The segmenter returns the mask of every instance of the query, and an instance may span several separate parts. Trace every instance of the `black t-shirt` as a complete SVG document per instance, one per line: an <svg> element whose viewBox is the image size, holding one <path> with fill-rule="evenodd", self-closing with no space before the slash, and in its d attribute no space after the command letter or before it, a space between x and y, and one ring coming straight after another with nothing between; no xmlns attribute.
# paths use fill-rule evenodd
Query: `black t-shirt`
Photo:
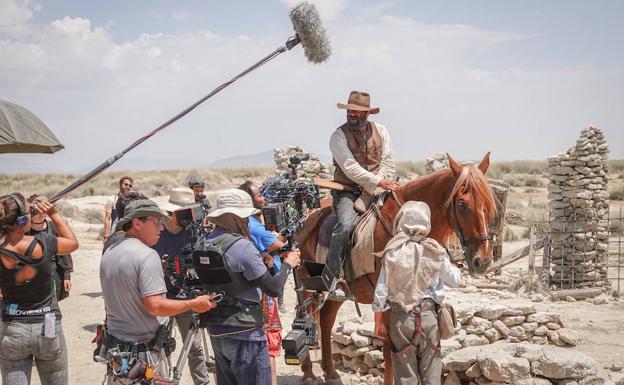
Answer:
<svg viewBox="0 0 624 385"><path fill-rule="evenodd" d="M191 238L190 232L185 229L176 234L171 233L165 228L164 228L157 243L152 248L158 252L159 256L163 257L165 255L169 256L167 260L171 262L169 267L167 264L165 267L170 270L174 270L178 268L179 272L186 271L185 261L179 259L181 250L187 245ZM165 280L168 291L166 296L169 298L175 299L180 290L179 289L183 284L182 279L178 279L175 283L172 283L169 277L165 277Z"/></svg>
<svg viewBox="0 0 624 385"><path fill-rule="evenodd" d="M0 285L4 298L2 305L2 319L6 321L17 320L28 323L43 322L44 314L52 312L56 314L57 319L61 319L61 315L56 297L52 289L52 271L55 267L52 258L57 254L58 242L55 236L43 232L35 235L35 239L41 246L43 250L43 255L39 263L30 266L35 269L35 275L31 280L18 284L16 280L16 275L23 266L19 264L13 269L8 269L0 261Z"/></svg>
<svg viewBox="0 0 624 385"><path fill-rule="evenodd" d="M71 280L71 272L73 272L73 260L71 254L65 255L55 255L51 258L55 264L61 280ZM31 228L27 234L33 236L41 232L44 232L52 235L56 237L58 236L58 232L55 226L51 221L46 219L46 228L42 230L35 230Z"/></svg>

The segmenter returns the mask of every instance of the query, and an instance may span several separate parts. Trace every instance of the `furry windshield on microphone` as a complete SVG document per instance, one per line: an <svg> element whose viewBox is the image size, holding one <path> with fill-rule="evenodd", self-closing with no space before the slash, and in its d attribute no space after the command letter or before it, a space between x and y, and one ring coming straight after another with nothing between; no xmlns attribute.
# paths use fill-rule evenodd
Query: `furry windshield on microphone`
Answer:
<svg viewBox="0 0 624 385"><path fill-rule="evenodd" d="M291 10L290 17L296 34L304 48L304 53L308 60L313 63L318 64L327 60L331 53L331 47L326 35L319 16L315 6L307 2L303 2Z"/></svg>

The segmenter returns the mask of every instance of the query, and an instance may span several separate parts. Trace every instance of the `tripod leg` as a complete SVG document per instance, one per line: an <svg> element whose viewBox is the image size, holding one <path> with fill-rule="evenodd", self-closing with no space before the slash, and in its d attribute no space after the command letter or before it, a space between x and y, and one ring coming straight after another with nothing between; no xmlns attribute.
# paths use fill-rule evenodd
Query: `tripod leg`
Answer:
<svg viewBox="0 0 624 385"><path fill-rule="evenodd" d="M180 354L173 369L173 384L178 385L180 381L182 374L183 368L185 364L194 339L200 331L197 320L194 318L190 326L182 347Z"/></svg>
<svg viewBox="0 0 624 385"><path fill-rule="evenodd" d="M199 329L202 336L202 340L203 344L204 352L206 359L206 366L209 373L212 372L215 383L216 385L216 362L213 361L215 360L211 360L207 344L207 341L206 334L203 329Z"/></svg>

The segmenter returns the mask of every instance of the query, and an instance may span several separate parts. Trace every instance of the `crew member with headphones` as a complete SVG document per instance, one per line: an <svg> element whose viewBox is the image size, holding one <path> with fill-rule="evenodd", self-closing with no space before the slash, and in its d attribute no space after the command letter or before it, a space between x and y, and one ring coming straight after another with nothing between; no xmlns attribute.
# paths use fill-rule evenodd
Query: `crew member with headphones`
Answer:
<svg viewBox="0 0 624 385"><path fill-rule="evenodd" d="M52 272L55 267L52 261L53 256L69 254L78 248L78 241L74 233L61 217L52 204L46 201L38 201L31 206L20 192L0 197L0 288L4 296L2 304L2 321L0 325L0 371L3 384L26 385L30 383L33 359L42 385L68 385L68 365L66 345L61 324L61 315L52 284ZM42 231L33 237L24 234L31 229L30 216L32 212L46 214L59 232L57 237Z"/></svg>

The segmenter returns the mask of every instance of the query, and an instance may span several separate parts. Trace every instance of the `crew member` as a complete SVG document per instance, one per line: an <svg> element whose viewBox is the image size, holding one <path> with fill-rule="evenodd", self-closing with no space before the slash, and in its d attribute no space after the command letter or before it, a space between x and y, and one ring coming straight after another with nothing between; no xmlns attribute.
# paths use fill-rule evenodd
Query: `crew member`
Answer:
<svg viewBox="0 0 624 385"><path fill-rule="evenodd" d="M174 316L188 311L205 312L216 307L211 301L212 295L202 295L190 300L170 300L165 297L166 288L160 259L156 251L151 248L158 240L166 214L153 201L145 199L131 201L126 207L123 217L118 220L117 227L125 231L125 236L118 238L118 242L108 246L101 259L100 277L106 312L107 333L111 336L109 350L135 355L148 364L158 363L153 369L155 375L167 377L169 373L163 340L157 337L167 333L166 328L169 316ZM114 356L107 373L113 384L124 383L124 377L128 372L121 373Z"/></svg>
<svg viewBox="0 0 624 385"><path fill-rule="evenodd" d="M190 188L174 188L170 191L168 201L160 207L167 211L171 217L167 217L164 222L164 228L157 243L153 247L162 258L166 256L170 259L176 258L185 246L191 242L191 236L190 232L179 224L176 219L176 210L180 209L186 206L195 204L195 200L193 192ZM195 385L205 385L209 383L209 375L200 334L196 334L192 342L188 355L188 364L192 380ZM175 316L175 320L183 342L186 340L192 322L193 312L185 312ZM166 277L167 291L166 297L173 300L181 300L181 292L180 288L175 286Z"/></svg>
<svg viewBox="0 0 624 385"><path fill-rule="evenodd" d="M347 122L335 130L330 139L330 145L335 167L334 180L353 190L351 191L332 191L334 210L337 216L337 221L332 231L332 238L322 277L329 291L335 290L336 280L340 275L344 259L349 251L351 234L357 221L358 215L354 208L354 202L364 193L373 196L384 190L397 190L400 186L392 179L395 173L395 164L390 136L387 130L383 125L368 120L369 114L376 114L381 110L376 107L370 108L370 95L364 92L351 91L347 104L337 103L338 108L347 110Z"/></svg>
<svg viewBox="0 0 624 385"><path fill-rule="evenodd" d="M218 385L240 385L252 383L260 385L271 385L271 376L267 340L263 327L264 317L262 306L262 292L271 297L276 297L281 294L290 270L300 264L300 250L294 250L283 253L284 261L281 269L275 276L269 273L256 246L250 240L248 217L260 211L253 207L251 197L245 192L238 189L229 189L221 192L217 198L216 209L208 215L216 227L206 240L207 245L218 246L224 253L232 283L224 286L225 297L215 312L207 313L205 317L215 354L217 372L216 376Z"/></svg>
<svg viewBox="0 0 624 385"><path fill-rule="evenodd" d="M53 274L53 289L59 301L64 299L68 296L72 286L71 277L73 270L73 262L71 254L66 255L55 255L52 260L55 267ZM27 234L33 236L41 232L45 232L53 236L58 237L58 233L53 223L42 213L37 211L36 213L31 215L31 227ZM44 201L48 200L44 197L34 194L27 199L30 204L39 201Z"/></svg>
<svg viewBox="0 0 624 385"><path fill-rule="evenodd" d="M52 285L52 273L55 268L52 260L56 254L66 255L78 249L78 241L74 233L61 217L52 204L44 200L38 201L31 205L19 192L0 197L0 289L4 296L1 308L2 312L2 321L0 325L0 362L1 384L26 385L30 384L33 359L42 385L68 385L68 365L66 344L61 323L61 314ZM31 222L31 206L37 212L48 216L58 231L59 236L54 236L46 232L41 232L32 237L24 234L30 230Z"/></svg>
<svg viewBox="0 0 624 385"><path fill-rule="evenodd" d="M431 229L431 214L429 206L423 202L408 201L404 204L395 218L394 237L389 241L384 250L384 258L374 295L373 310L375 314L375 332L378 337L385 340L389 336L393 349L392 358L395 384L415 384L419 382L425 385L439 385L441 381L441 357L439 349L439 335L436 305L444 302L444 283L454 288L459 285L461 278L459 269L451 265L445 248L433 239L427 237ZM390 311L389 330L384 322L383 315L384 311ZM421 329L416 327L421 324Z"/></svg>
<svg viewBox="0 0 624 385"><path fill-rule="evenodd" d="M249 216L249 229L251 238L261 254L270 272L275 273L279 271L281 264L281 260L278 254L273 256L269 253L277 251L284 246L284 242L281 240L279 235L266 229L264 223L261 213ZM267 339L272 373L272 384L277 385L277 376L276 357L279 357L281 349L282 333L282 328L278 308L280 304L279 299L264 295L262 302L266 304L267 318L264 327ZM252 199L253 206L260 210L266 205L266 201L261 193L259 188L253 181L247 180L238 188L249 194Z"/></svg>
<svg viewBox="0 0 624 385"><path fill-rule="evenodd" d="M119 179L119 190L117 194L113 195L106 201L105 205L103 221L103 240L105 243L111 233L111 230L115 229L115 224L119 216L115 208L118 199L120 195L131 190L134 182L132 178L128 176L124 176Z"/></svg>
<svg viewBox="0 0 624 385"><path fill-rule="evenodd" d="M142 199L147 199L147 197L141 193L134 191L129 191L120 195L115 204L115 209L119 218L123 217L125 211L125 207L131 202L135 200ZM121 238L125 237L125 232L119 228L119 230L111 229L111 233L104 243L102 253L103 254L110 245L114 244L119 242Z"/></svg>

